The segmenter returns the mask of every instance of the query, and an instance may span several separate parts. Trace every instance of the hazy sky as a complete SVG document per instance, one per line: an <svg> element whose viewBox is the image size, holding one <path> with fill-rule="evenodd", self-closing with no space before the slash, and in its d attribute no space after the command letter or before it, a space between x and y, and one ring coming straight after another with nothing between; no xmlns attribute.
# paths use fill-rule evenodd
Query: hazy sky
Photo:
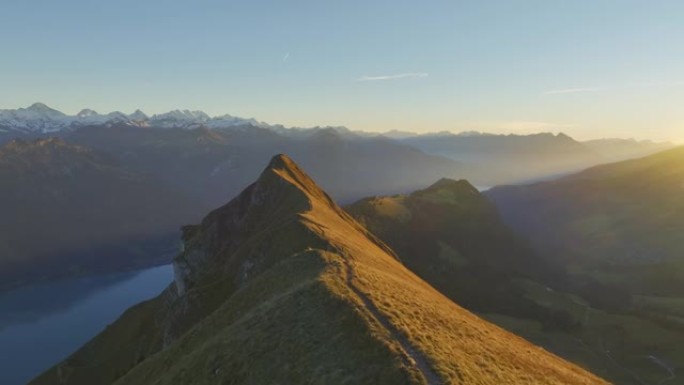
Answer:
<svg viewBox="0 0 684 385"><path fill-rule="evenodd" d="M225 113L288 125L344 125L354 129L431 131L435 130L509 132L563 131L580 139L612 136L684 140L684 1L578 0L365 1L201 0L189 1L115 0L1 0L0 9L0 108L24 107L38 100L72 114L85 107L105 112L140 108L151 114L178 108L201 109L211 114Z"/></svg>

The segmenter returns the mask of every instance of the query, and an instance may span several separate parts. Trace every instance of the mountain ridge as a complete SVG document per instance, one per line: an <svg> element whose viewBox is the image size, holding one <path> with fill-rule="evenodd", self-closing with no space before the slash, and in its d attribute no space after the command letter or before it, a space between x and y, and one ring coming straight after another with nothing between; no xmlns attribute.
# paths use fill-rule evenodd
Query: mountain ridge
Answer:
<svg viewBox="0 0 684 385"><path fill-rule="evenodd" d="M248 384L272 382L275 377L282 383L350 383L439 384L523 382L545 384L600 384L602 380L480 319L456 305L405 268L391 251L334 203L295 163L283 156L274 158L259 178L232 201L208 214L200 224L184 228L184 250L176 259L179 284L173 283L158 298L134 307L82 349L32 382L32 384L138 384L213 383Z"/></svg>
<svg viewBox="0 0 684 385"><path fill-rule="evenodd" d="M181 128L189 129L202 127L217 128L224 128L248 124L260 127L267 127L267 124L250 119L236 117L226 114L212 117L202 111L180 110L176 109L165 113L156 114L149 116L139 109L129 115L116 111L105 114L100 114L93 110L87 108L74 115L68 115L39 102L25 108L11 109L0 109L0 132L8 133L12 132L20 134L46 134L71 131L77 128L95 125L125 124L138 127Z"/></svg>

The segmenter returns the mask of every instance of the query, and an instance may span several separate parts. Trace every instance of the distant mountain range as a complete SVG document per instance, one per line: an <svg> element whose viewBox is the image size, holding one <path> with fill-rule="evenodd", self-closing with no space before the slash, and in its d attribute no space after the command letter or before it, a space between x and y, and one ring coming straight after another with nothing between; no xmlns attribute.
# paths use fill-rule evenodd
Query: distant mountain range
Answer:
<svg viewBox="0 0 684 385"><path fill-rule="evenodd" d="M410 191L433 182L442 177L457 177L468 172L457 161L429 154L393 140L381 137L360 137L344 134L333 128L310 129L290 136L266 128L249 125L234 126L229 129L140 128L117 124L109 126L83 127L63 136L66 141L112 155L129 168L154 175L189 194L208 205L218 205L228 197L234 196L259 174L261 161L277 153L287 153L307 168L334 197L343 202L349 202L368 195Z"/></svg>
<svg viewBox="0 0 684 385"><path fill-rule="evenodd" d="M459 134L439 133L420 135L403 133L403 139L393 139L382 135L352 131L343 127L287 128L229 116L211 117L200 111L176 111L149 117L139 110L129 115L118 112L102 115L87 109L71 117L42 104L37 103L27 108L0 111L0 143L5 142L7 151L21 143L34 151L21 151L5 157L5 167L17 169L25 166L25 174L37 176L30 183L16 184L13 179L28 178L17 174L0 187L0 193L31 196L32 192L49 190L56 181L37 177L42 171L61 170L63 159L73 162L87 154L97 159L97 170L117 170L105 174L114 180L128 180L120 175L133 175L148 181L148 190L140 190L137 204L161 195L178 198L176 205L182 213L156 230L161 234L184 223L183 219L215 206L236 195L259 174L261 162L276 153L287 153L309 171L337 201L346 204L371 195L403 194L423 188L442 178L466 179L480 188L506 183L548 178L580 168L651 151L667 145L621 140L578 142L563 134L513 135L493 135L471 132ZM49 271L33 262L44 261L36 246L18 247L0 244L6 259L26 259L28 267L37 269L32 273ZM60 182L60 194L69 197L81 196L83 189L91 183L92 173L75 172ZM18 204L4 220L8 228L20 229L23 223L40 221L41 212ZM91 187L89 199L73 199L72 209L87 212L93 202L112 200L111 192ZM68 226L76 233L93 231L87 221L75 221ZM119 258L120 265L139 266L152 259ZM100 244L95 236L83 238L78 248ZM61 157L52 159L56 152L41 151L52 147L60 149ZM60 250L76 255L80 250L67 248L68 242ZM90 271L76 263L70 271ZM134 196L122 194L133 206ZM47 194L42 203L48 205L50 200ZM8 268L0 265L0 275ZM44 233L51 234L47 226Z"/></svg>
<svg viewBox="0 0 684 385"><path fill-rule="evenodd" d="M230 202L210 212L199 224L184 227L184 251L174 259L175 280L159 297L130 308L124 315L78 351L34 380L29 384L181 384L269 384L512 384L519 383L570 384L604 384L603 380L483 320L455 304L403 266L393 251L335 204L331 198L287 156L275 156L257 180Z"/></svg>
<svg viewBox="0 0 684 385"><path fill-rule="evenodd" d="M401 139L401 142L419 149L427 153L446 157L466 165L470 165L478 170L470 180L480 184L493 185L513 183L543 179L573 172L598 164L647 155L671 147L672 143L658 143L647 141L638 141L626 139L609 139L580 142L562 133L557 134L545 133L526 135L494 135L475 132L467 132L462 134L441 133L412 136Z"/></svg>
<svg viewBox="0 0 684 385"><path fill-rule="evenodd" d="M28 107L11 110L0 110L0 134L48 134L63 131L73 130L80 127L98 125L126 124L131 126L168 128L169 127L190 129L202 127L221 128L248 124L256 126L266 126L266 124L258 122L253 119L245 119L226 115L211 117L202 111L176 110L161 114L148 116L139 109L129 115L118 111L105 114L100 114L90 109L84 109L75 115L68 115L39 102Z"/></svg>
<svg viewBox="0 0 684 385"><path fill-rule="evenodd" d="M498 135L469 131L456 134L445 132L419 134L411 132L389 131L385 133L354 131L344 127L291 128L227 115L212 117L201 111L178 110L150 116L138 110L131 114L116 112L101 115L87 108L75 115L66 115L39 102L28 107L12 110L0 110L0 143L16 138L57 136L80 145L91 146L118 157L134 159L146 144L160 151L168 150L179 151L193 158L198 144L214 147L203 161L210 170L196 170L199 176L206 173L217 179L225 167L227 158L232 158L232 168L249 167L248 162L235 160L257 154L262 158L277 152L286 152L302 163L339 199L357 199L369 193L405 192L419 188L441 177L465 178L479 187L544 179L578 171L593 165L643 156L671 147L672 143L659 143L621 139L607 139L579 142L564 134ZM409 147L413 153L402 165L407 169L390 177L395 167L382 168L382 173L369 172L375 178L387 174L388 183L375 183L376 191L361 191L345 180L345 186L334 186L324 179L333 166L323 158L307 163L312 155L330 157L330 148L335 153L351 151L345 162L356 161L359 166L353 166L357 173L365 174L364 168L376 168L375 162L393 163L403 158ZM251 166L248 176L238 177L238 187L229 191L234 194L259 171ZM424 168L407 160L418 158L440 165ZM394 158L371 154L386 151L393 146L398 156ZM233 155L220 155L214 160L210 159L221 146ZM415 177L429 169L431 179L423 178L416 183ZM146 164L144 159L137 159L139 166L152 170L154 166ZM226 196L222 195L211 201L214 205ZM203 185L183 181L186 187ZM353 151L368 152L359 158ZM318 168L325 169L324 173L317 173ZM357 150L345 149L351 145ZM177 164L185 159L175 159Z"/></svg>

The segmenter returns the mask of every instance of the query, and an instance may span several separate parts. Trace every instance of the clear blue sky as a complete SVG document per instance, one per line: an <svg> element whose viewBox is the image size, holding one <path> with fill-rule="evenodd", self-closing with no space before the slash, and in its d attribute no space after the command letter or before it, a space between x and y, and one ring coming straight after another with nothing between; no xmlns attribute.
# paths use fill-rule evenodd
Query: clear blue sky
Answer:
<svg viewBox="0 0 684 385"><path fill-rule="evenodd" d="M344 125L354 129L377 131L392 129L422 131L471 129L500 132L562 131L579 138L619 136L623 137L684 139L684 1L581 0L419 1L388 0L374 1L269 1L35 0L2 0L0 7L0 108L16 108L40 101L71 114L86 107L102 112L143 110L151 114L177 108L201 109L211 114L225 113L288 125Z"/></svg>

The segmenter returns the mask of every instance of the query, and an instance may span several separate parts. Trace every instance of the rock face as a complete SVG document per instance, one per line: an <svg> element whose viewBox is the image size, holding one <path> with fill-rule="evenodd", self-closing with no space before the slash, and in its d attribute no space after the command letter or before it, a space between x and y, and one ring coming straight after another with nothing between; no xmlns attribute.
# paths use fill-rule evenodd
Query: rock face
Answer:
<svg viewBox="0 0 684 385"><path fill-rule="evenodd" d="M262 226L268 222L270 227L284 225L292 219L289 215L279 215L278 209L286 208L288 214L293 210L298 213L308 209L308 202L298 189L272 170L283 169L287 170L296 166L283 156L274 158L258 182L249 186L230 203L210 213L202 222L200 226L186 227L183 234L184 252L174 260L175 282L180 295L188 288L202 280L206 274L214 271L214 267L219 268L224 267L227 274L236 274L233 278L234 283L238 288L252 272L257 273L262 267L264 258L271 254L284 252L285 250L272 248L282 246L267 242L257 245L250 254L233 261L225 257L234 254L243 243L245 239L265 230Z"/></svg>
<svg viewBox="0 0 684 385"><path fill-rule="evenodd" d="M75 354L34 380L32 384L217 384L316 383L335 384L490 384L515 383L562 384L603 384L600 379L480 319L456 305L405 268L391 250L334 203L290 158L280 155L274 158L257 181L226 205L209 213L199 225L183 228L184 250L175 260L176 280L157 298L129 309L122 317Z"/></svg>

